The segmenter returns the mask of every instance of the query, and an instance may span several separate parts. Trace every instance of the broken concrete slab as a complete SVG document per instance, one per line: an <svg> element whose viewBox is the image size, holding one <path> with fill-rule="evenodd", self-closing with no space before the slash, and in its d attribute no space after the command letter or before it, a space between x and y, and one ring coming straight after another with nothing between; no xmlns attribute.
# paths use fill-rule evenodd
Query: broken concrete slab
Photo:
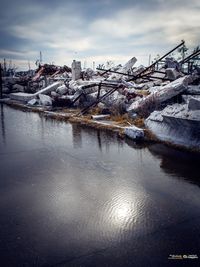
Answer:
<svg viewBox="0 0 200 267"><path fill-rule="evenodd" d="M51 97L50 97L47 95L39 94L40 104L44 106L51 106L52 105L52 101Z"/></svg>
<svg viewBox="0 0 200 267"><path fill-rule="evenodd" d="M20 92L24 92L24 86L23 86L19 84L14 84L12 88L12 90Z"/></svg>
<svg viewBox="0 0 200 267"><path fill-rule="evenodd" d="M180 97L182 97L182 103L185 104L185 103L188 104L190 99L193 98L200 100L200 95L186 95L184 94Z"/></svg>
<svg viewBox="0 0 200 267"><path fill-rule="evenodd" d="M92 78L95 74L95 73L91 68L87 68L87 70L86 68L83 74L83 78L88 80L91 79L92 79Z"/></svg>
<svg viewBox="0 0 200 267"><path fill-rule="evenodd" d="M164 110L160 111L155 111L145 120L145 124L152 133L159 139L163 141L172 143L173 144L180 145L186 147L198 149L200 150L200 110L189 110L187 104L175 104L173 105L167 106Z"/></svg>
<svg viewBox="0 0 200 267"><path fill-rule="evenodd" d="M27 105L33 106L38 104L38 100L34 98L35 99L33 99L29 101L28 101Z"/></svg>
<svg viewBox="0 0 200 267"><path fill-rule="evenodd" d="M118 101L120 96L124 97L122 98L125 99L125 97L121 95L118 91L115 91L114 93L108 96L103 99L102 100L101 102L105 104L107 106L111 106Z"/></svg>
<svg viewBox="0 0 200 267"><path fill-rule="evenodd" d="M122 73L127 74L132 71L132 68L137 61L138 60L134 57L130 59L124 66L120 67L117 71ZM114 73L109 76L109 80L112 79L120 79L124 76L121 74Z"/></svg>
<svg viewBox="0 0 200 267"><path fill-rule="evenodd" d="M187 93L190 94L200 95L200 85L189 85L187 89Z"/></svg>
<svg viewBox="0 0 200 267"><path fill-rule="evenodd" d="M11 100L14 100L26 102L30 101L30 100L35 98L35 94L32 94L20 92L18 93L12 93L9 95Z"/></svg>
<svg viewBox="0 0 200 267"><path fill-rule="evenodd" d="M81 78L81 62L79 61L73 60L72 65L72 80L75 81Z"/></svg>
<svg viewBox="0 0 200 267"><path fill-rule="evenodd" d="M81 106L82 106L86 107L90 105L96 101L96 97L93 96L93 94L89 94L87 95L82 95L81 99L80 97L80 102Z"/></svg>
<svg viewBox="0 0 200 267"><path fill-rule="evenodd" d="M70 90L74 93L78 90L81 89L82 85L81 87L80 84L79 85L77 81L70 80L72 81L69 81L68 86Z"/></svg>
<svg viewBox="0 0 200 267"><path fill-rule="evenodd" d="M160 103L172 98L173 97L177 95L187 89L188 83L190 79L190 76L184 76L186 77L182 77L168 84L163 87L161 87L161 91L160 89L156 94L157 94L157 98Z"/></svg>
<svg viewBox="0 0 200 267"><path fill-rule="evenodd" d="M134 57L132 57L125 65L118 70L119 72L128 73L128 71L130 71L134 65L137 61L138 60Z"/></svg>
<svg viewBox="0 0 200 267"><path fill-rule="evenodd" d="M61 83L60 82L56 82L39 91L33 94L25 93L20 93L22 92L16 93L12 93L10 94L10 98L13 100L15 100L27 102L32 99L35 98L41 94L43 95L51 92L52 91L56 90L57 88Z"/></svg>
<svg viewBox="0 0 200 267"><path fill-rule="evenodd" d="M155 92L137 101L130 105L130 107L126 110L129 112L136 113L140 113L146 111L151 111L151 110L155 105L163 102L170 99L175 96L187 89L188 83L189 78L190 80L190 76L186 76L178 79L162 87L162 86Z"/></svg>
<svg viewBox="0 0 200 267"><path fill-rule="evenodd" d="M59 94L54 91L53 92L52 90L51 95L53 98L61 96Z"/></svg>
<svg viewBox="0 0 200 267"><path fill-rule="evenodd" d="M165 70L166 72L165 68L161 68L160 70L159 68L160 73L158 72L153 72L151 75L151 77L155 79L154 81L158 82L159 80L165 78L166 74Z"/></svg>
<svg viewBox="0 0 200 267"><path fill-rule="evenodd" d="M63 85L59 86L56 90L57 93L61 95L63 95L67 93L68 91L68 89L64 83Z"/></svg>
<svg viewBox="0 0 200 267"><path fill-rule="evenodd" d="M192 97L189 99L188 108L190 110L200 110L200 97L199 99Z"/></svg>
<svg viewBox="0 0 200 267"><path fill-rule="evenodd" d="M144 138L144 130L133 125L129 127L125 127L125 132L124 130L125 135L134 140L140 140Z"/></svg>
<svg viewBox="0 0 200 267"><path fill-rule="evenodd" d="M35 92L35 96L39 95L40 94L47 94L51 92L51 91L55 91L61 84L61 83L62 82L59 81L55 82L52 84L44 88L36 93Z"/></svg>
<svg viewBox="0 0 200 267"><path fill-rule="evenodd" d="M200 121L200 110L189 110L188 108L188 104L179 104L175 103L177 104L169 105L162 110L161 113L163 117L167 117L171 116L172 117L185 119L190 120L195 120Z"/></svg>
<svg viewBox="0 0 200 267"><path fill-rule="evenodd" d="M179 70L180 68L180 66L178 62L172 57L166 57L165 60L165 64L167 68L173 68Z"/></svg>
<svg viewBox="0 0 200 267"><path fill-rule="evenodd" d="M183 76L184 75L179 72L174 68L168 68L164 71L166 72L166 77L170 79L171 80L175 80Z"/></svg>
<svg viewBox="0 0 200 267"><path fill-rule="evenodd" d="M155 86L151 87L148 91L150 93L154 93L160 90L161 90L161 86Z"/></svg>

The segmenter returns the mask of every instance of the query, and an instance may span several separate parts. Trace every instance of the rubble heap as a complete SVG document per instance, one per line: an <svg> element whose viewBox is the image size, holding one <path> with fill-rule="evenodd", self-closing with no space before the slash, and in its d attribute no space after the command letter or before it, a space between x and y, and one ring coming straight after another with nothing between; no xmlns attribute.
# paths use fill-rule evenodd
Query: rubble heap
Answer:
<svg viewBox="0 0 200 267"><path fill-rule="evenodd" d="M65 107L79 107L81 110L78 115L86 114L90 109L97 106L100 114L122 114L127 113L130 118L144 118L146 127L152 131L155 136L164 141L169 141L176 144L200 148L200 69L198 64L193 64L196 58L200 53L199 49L179 62L170 56L172 52L181 47L185 42L180 44L146 68L144 66L134 67L137 60L134 56L123 66L107 69L97 68L95 71L89 68L84 70L81 69L81 62L74 60L70 69L68 66L60 67L46 64L38 68L32 77L9 77L3 78L3 94L9 94L10 99L24 102L29 105L40 106Z"/></svg>

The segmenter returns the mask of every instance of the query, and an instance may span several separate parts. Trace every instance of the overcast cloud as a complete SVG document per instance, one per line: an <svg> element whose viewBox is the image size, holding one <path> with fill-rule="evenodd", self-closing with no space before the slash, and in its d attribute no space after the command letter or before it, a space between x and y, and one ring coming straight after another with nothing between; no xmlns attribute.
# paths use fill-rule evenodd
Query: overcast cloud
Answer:
<svg viewBox="0 0 200 267"><path fill-rule="evenodd" d="M123 63L131 57L136 56L140 64L147 64L149 53L154 57L157 53L162 54L177 44L183 39L191 49L200 44L200 0L171 0L167 1L161 0L125 0L121 1L113 0L103 0L99 1L89 0L72 0L43 1L17 0L14 2L1 0L0 23L0 59L6 58L22 68L28 68L28 59L31 63L31 66L35 68L34 63L39 56L39 51L42 51L43 57L43 61L47 63L53 62L60 65L71 65L72 59L80 59L82 62L87 61L88 68L94 60L97 64L108 60L112 60L116 63Z"/></svg>

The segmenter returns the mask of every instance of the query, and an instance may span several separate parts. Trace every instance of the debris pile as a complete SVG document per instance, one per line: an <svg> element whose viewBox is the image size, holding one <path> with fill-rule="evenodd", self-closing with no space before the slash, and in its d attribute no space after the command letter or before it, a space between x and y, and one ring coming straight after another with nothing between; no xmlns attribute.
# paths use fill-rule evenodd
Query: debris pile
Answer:
<svg viewBox="0 0 200 267"><path fill-rule="evenodd" d="M46 64L39 67L32 76L28 75L21 77L3 77L3 94L7 94L11 100L22 101L31 106L49 106L53 109L58 107L79 108L78 116L86 114L91 108L98 107L98 114L105 118L105 114L128 114L130 119L142 118L145 119L145 125L149 129L160 139L183 145L186 143L190 146L200 146L199 130L200 126L200 74L199 61L200 49L198 49L188 56L179 61L176 60L171 56L174 51L184 45L184 40L180 44L158 59L148 67L141 66L135 67L137 60L134 56L123 66L119 66L107 69L101 68L95 70L89 69L81 70L81 62L73 60L71 67L61 67ZM125 131L128 136L142 136L140 130L133 125Z"/></svg>

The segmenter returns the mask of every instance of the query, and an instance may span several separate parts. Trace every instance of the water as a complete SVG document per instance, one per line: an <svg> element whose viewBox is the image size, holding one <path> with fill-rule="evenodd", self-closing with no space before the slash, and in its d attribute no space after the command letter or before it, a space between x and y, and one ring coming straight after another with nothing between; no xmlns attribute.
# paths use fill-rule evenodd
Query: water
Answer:
<svg viewBox="0 0 200 267"><path fill-rule="evenodd" d="M57 266L153 266L199 266L199 259L168 260L169 254L197 254L200 258L200 155L182 152L160 145L137 145L129 140L120 140L116 135L47 119L34 113L27 113L4 106L0 106L0 206L1 213L0 220L0 262L2 267Z"/></svg>

